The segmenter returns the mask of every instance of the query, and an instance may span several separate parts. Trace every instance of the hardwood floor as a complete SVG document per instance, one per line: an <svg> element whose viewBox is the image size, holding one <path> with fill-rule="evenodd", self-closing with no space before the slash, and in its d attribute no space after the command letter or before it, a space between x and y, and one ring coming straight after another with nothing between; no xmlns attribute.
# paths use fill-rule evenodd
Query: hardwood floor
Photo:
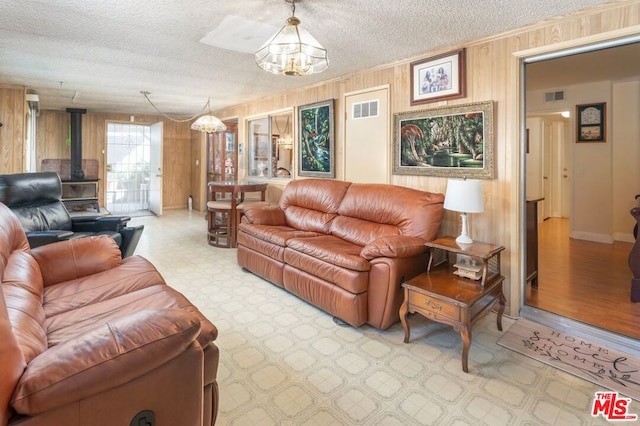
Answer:
<svg viewBox="0 0 640 426"><path fill-rule="evenodd" d="M527 286L527 305L528 305L636 339L640 339L640 303L631 303L630 298L630 281L632 276L628 264L628 255L632 247L632 243L618 242L606 244L573 239L569 238L569 219L551 218L539 224L539 282L537 290Z"/></svg>

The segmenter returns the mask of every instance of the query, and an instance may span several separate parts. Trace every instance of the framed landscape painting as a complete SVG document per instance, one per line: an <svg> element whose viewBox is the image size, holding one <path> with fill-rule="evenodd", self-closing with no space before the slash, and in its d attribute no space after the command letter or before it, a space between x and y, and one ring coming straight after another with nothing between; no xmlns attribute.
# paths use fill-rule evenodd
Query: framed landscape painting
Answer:
<svg viewBox="0 0 640 426"><path fill-rule="evenodd" d="M334 137L334 99L328 100L298 107L298 176L315 177L335 178L334 153L335 146Z"/></svg>
<svg viewBox="0 0 640 426"><path fill-rule="evenodd" d="M448 177L490 179L494 178L493 149L493 101L489 101L428 110L416 111L394 114L393 173L400 175L423 175Z"/></svg>

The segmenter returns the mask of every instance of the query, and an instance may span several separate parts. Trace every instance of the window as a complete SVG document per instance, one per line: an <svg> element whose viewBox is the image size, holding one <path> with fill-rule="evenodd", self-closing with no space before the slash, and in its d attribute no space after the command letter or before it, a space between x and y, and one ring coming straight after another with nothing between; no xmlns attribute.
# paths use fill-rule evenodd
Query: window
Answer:
<svg viewBox="0 0 640 426"><path fill-rule="evenodd" d="M293 174L293 126L292 111L276 114L248 120L248 128L247 177L291 179Z"/></svg>

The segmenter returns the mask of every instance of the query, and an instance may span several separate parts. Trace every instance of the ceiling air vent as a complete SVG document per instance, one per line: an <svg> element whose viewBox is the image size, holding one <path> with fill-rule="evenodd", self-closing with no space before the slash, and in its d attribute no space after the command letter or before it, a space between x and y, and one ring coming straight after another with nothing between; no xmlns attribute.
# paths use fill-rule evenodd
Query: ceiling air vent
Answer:
<svg viewBox="0 0 640 426"><path fill-rule="evenodd" d="M550 102L564 100L564 91L557 91L555 92L549 92L545 93L545 102Z"/></svg>
<svg viewBox="0 0 640 426"><path fill-rule="evenodd" d="M354 119L360 119L370 117L377 117L379 113L379 100L372 100L374 101L369 101L357 103L353 103L353 113L352 115Z"/></svg>

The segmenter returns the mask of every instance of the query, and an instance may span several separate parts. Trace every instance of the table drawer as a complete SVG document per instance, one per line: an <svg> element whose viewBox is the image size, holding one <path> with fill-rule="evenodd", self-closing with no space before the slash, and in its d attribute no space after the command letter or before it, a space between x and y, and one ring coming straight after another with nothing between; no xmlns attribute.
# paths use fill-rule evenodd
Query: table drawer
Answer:
<svg viewBox="0 0 640 426"><path fill-rule="evenodd" d="M425 313L430 312L437 315L442 316L458 321L460 320L460 308L457 306L448 304L440 300L421 294L413 292L409 292L409 304L418 310Z"/></svg>

